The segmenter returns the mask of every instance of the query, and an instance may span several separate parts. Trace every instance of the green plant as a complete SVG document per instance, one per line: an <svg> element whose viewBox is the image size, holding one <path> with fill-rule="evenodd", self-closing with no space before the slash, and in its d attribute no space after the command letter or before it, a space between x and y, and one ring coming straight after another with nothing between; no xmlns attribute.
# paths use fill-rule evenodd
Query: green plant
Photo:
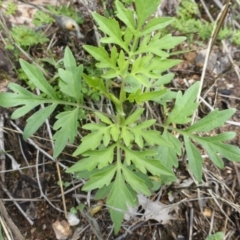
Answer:
<svg viewBox="0 0 240 240"><path fill-rule="evenodd" d="M42 32L37 32L34 30L26 26L14 26L11 30L11 35L16 43L25 48L26 47L32 46L38 44L43 44L49 41L50 40L41 33Z"/></svg>
<svg viewBox="0 0 240 240"><path fill-rule="evenodd" d="M218 232L215 234L211 235L206 238L206 240L223 240L224 238L224 233L222 232Z"/></svg>
<svg viewBox="0 0 240 240"><path fill-rule="evenodd" d="M5 14L7 15L11 15L16 13L17 7L17 5L11 0L12 1L8 1L7 6L5 10ZM0 3L0 7L2 4L2 0Z"/></svg>
<svg viewBox="0 0 240 240"><path fill-rule="evenodd" d="M54 136L55 142L54 155L55 159L61 152L69 141L73 143L79 125L80 111L85 108L83 101L81 77L88 86L112 102L116 110L116 114L111 116L95 110L95 115L99 119L99 123L87 123L81 128L90 131L82 139L81 143L73 154L75 156L81 155L81 159L66 171L69 173L75 173L75 177L82 177L89 179L82 189L86 191L97 189L96 199L105 198L114 224L115 234L119 231L127 206L135 206L138 200L137 194L142 193L150 197L152 189L157 189L162 184L176 180L172 167L178 167L178 158L185 146L188 159L189 168L199 183L202 178L202 166L203 160L195 144L200 144L207 152L216 166L223 168L223 162L219 154L232 161L239 161L240 150L236 147L223 143L233 138L235 133L227 132L211 137L204 136L204 134L220 126L235 113L235 109L220 111L216 109L207 116L190 126L191 119L198 107L196 100L199 83L192 85L184 94L180 91L175 92L165 87L171 81L174 76L166 71L181 61L169 57L175 54L170 50L186 39L183 37L176 37L169 34L161 34L165 27L172 23L175 19L167 17L150 19L145 23L158 7L159 1L155 0L148 1L142 0L135 0L136 12L125 8L121 2L116 1L117 16L124 26L120 28L118 21L114 19L108 19L94 12L93 17L100 29L106 35L101 40L101 46L97 47L84 45L84 49L97 60L96 67L102 71L101 77L89 76L83 72L83 65L77 66L74 57L67 47L64 56L64 69L59 69L60 82L58 87L63 93L72 98L72 102L60 100L57 96L53 88L46 80L38 69L25 61L20 60L21 67L35 86L44 94L38 96L13 83L8 84L13 93L0 93L0 107L12 107L21 106L11 115L15 120L41 104L49 104L30 117L24 130L24 138L30 137L53 112L57 105L68 105L71 109L58 114L53 128L56 132ZM141 118L145 111L144 102L153 101L161 105L164 111L165 122L161 124L152 119L145 120ZM112 82L118 79L120 83L119 94L112 93ZM135 111L124 111L124 105L131 103ZM167 102L175 100L175 104L170 112ZM183 142L174 136L174 132L180 134L183 138ZM106 46L111 46L109 50Z"/></svg>
<svg viewBox="0 0 240 240"><path fill-rule="evenodd" d="M189 41L191 44L196 36L202 41L209 39L211 35L214 25L213 23L210 23L201 19L199 19L200 14L199 5L193 1L186 0L182 0L180 5L178 9L176 20L173 24L173 28L178 30L182 34L187 35ZM230 26L226 26L221 29L218 35L218 40L221 40L231 38L232 42L238 45L240 44L239 37L240 31L238 30L233 31Z"/></svg>

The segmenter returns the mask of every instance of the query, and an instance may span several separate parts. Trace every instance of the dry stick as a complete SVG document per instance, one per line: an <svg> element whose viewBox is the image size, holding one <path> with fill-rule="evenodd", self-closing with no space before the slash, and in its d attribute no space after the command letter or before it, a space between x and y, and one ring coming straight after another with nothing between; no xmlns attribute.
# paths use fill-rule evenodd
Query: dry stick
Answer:
<svg viewBox="0 0 240 240"><path fill-rule="evenodd" d="M7 189L5 185L5 177L4 172L2 172L1 175L1 184L2 188L4 191L9 197L9 198L13 200L13 201L16 206L28 221L31 225L33 225L33 221L28 217L22 209L17 202L14 201L12 196L10 192ZM4 120L3 115L1 113L0 118L0 151L4 152L3 132ZM1 165L1 171L3 171L5 170L5 155L3 154L0 155Z"/></svg>
<svg viewBox="0 0 240 240"><path fill-rule="evenodd" d="M208 62L213 45L219 32L223 22L226 16L230 2L230 0L228 0L223 9L218 16L216 21L215 26L212 32L211 38L208 45L207 52L205 59L201 77L200 82L199 90L197 96L196 102L199 102L203 85L204 80L206 73ZM192 120L191 124L194 124L197 114L197 110L196 110L192 118Z"/></svg>
<svg viewBox="0 0 240 240"><path fill-rule="evenodd" d="M214 209L211 217L211 222L209 231L209 235L213 234L212 233L214 221L215 214L215 210ZM226 218L226 220L227 220L227 219Z"/></svg>
<svg viewBox="0 0 240 240"><path fill-rule="evenodd" d="M1 173L0 171L1 181L4 182L5 182L5 177L4 173L5 169L5 156L4 151L5 153L4 140L3 130L4 126L4 121L3 114L0 114L0 163Z"/></svg>
<svg viewBox="0 0 240 240"><path fill-rule="evenodd" d="M192 240L193 232L193 224L194 210L192 206L190 209L190 210L189 225L190 223L189 236L189 240Z"/></svg>
<svg viewBox="0 0 240 240"><path fill-rule="evenodd" d="M31 138L28 138L26 141L30 143L32 145L44 155L50 159L55 162L56 160L50 155L45 151L38 146ZM23 132L14 122L10 120L10 124L22 134L23 134ZM59 165L65 169L67 169L67 167L63 164L59 162Z"/></svg>
<svg viewBox="0 0 240 240"><path fill-rule="evenodd" d="M52 203L43 192L42 189L41 184L39 178L38 170L37 168L38 164L37 163L38 163L39 155L39 150L37 150L36 162L36 174L39 188L40 192L40 196L43 197L45 198L43 199L47 199L46 200L50 205L51 206L55 209L59 211L59 212L63 212L62 210L58 208L54 205Z"/></svg>
<svg viewBox="0 0 240 240"><path fill-rule="evenodd" d="M0 182L1 185L3 190L4 190L4 191L8 196L14 203L19 210L31 225L35 224L34 223L26 214L20 206L15 200L14 202L14 199L11 194L6 187L4 183Z"/></svg>
<svg viewBox="0 0 240 240"><path fill-rule="evenodd" d="M0 226L2 226L4 232L8 240L11 240L11 238L9 234L9 230L8 230L6 225L1 216L0 217ZM2 233L1 234L2 236Z"/></svg>
<svg viewBox="0 0 240 240"><path fill-rule="evenodd" d="M6 209L4 205L0 199L0 206L1 212L5 220L8 225L8 226L12 231L17 240L24 240L24 238L19 230L8 214Z"/></svg>

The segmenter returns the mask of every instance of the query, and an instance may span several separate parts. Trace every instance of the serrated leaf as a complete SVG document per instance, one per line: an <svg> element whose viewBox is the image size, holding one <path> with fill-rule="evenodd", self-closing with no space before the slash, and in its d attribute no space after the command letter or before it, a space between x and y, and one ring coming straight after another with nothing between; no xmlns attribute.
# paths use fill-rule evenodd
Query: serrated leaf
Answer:
<svg viewBox="0 0 240 240"><path fill-rule="evenodd" d="M101 113L99 112L95 112L95 115L98 116L99 119L103 122L110 125L113 124L111 120L107 117Z"/></svg>
<svg viewBox="0 0 240 240"><path fill-rule="evenodd" d="M84 129L93 131L100 130L103 128L106 128L106 125L102 123L88 123L90 124L86 124L81 127Z"/></svg>
<svg viewBox="0 0 240 240"><path fill-rule="evenodd" d="M23 138L26 139L29 137L39 129L39 128L50 115L55 109L57 105L58 104L53 104L40 110L35 113L30 117L27 120L27 124L24 130L23 134Z"/></svg>
<svg viewBox="0 0 240 240"><path fill-rule="evenodd" d="M140 117L142 113L143 113L145 109L143 108L138 108L136 111L129 116L127 118L124 123L125 126L136 122Z"/></svg>
<svg viewBox="0 0 240 240"><path fill-rule="evenodd" d="M155 119L149 119L151 120L146 120L141 123L136 126L141 129L145 129L153 125L156 121Z"/></svg>
<svg viewBox="0 0 240 240"><path fill-rule="evenodd" d="M131 171L126 167L122 166L122 168L123 174L127 183L138 193L142 193L150 197L151 193L147 186L146 185L144 180L143 180L139 177L132 171Z"/></svg>
<svg viewBox="0 0 240 240"><path fill-rule="evenodd" d="M134 163L137 169L139 169L142 173L146 174L148 170L153 175L159 176L161 175L174 176L173 172L172 171L170 167L170 169L166 167L158 160L152 159L146 157L152 156L156 156L158 152L154 151L135 151L128 149L124 147L125 155L125 159L128 165L130 165L130 162Z"/></svg>
<svg viewBox="0 0 240 240"><path fill-rule="evenodd" d="M138 49L134 54L149 53L151 53L158 56L162 58L167 58L169 57L169 53L163 50L168 50L173 48L177 45L182 42L187 38L185 37L177 37L170 35L172 34L164 35L162 38L160 33L154 35L154 37L147 42L147 40L145 43L145 41L141 43Z"/></svg>
<svg viewBox="0 0 240 240"><path fill-rule="evenodd" d="M113 185L113 183L111 183L107 186L103 186L100 190L99 188L95 194L94 199L97 200L103 199L107 197Z"/></svg>
<svg viewBox="0 0 240 240"><path fill-rule="evenodd" d="M108 37L103 38L102 37L101 42L106 43L114 43L118 45L123 49L126 51L127 51L127 46L125 46L125 44L122 39L122 32L117 21L114 19L108 19L96 13L92 13L92 15L94 19L98 24L101 31L108 35Z"/></svg>
<svg viewBox="0 0 240 240"><path fill-rule="evenodd" d="M129 130L124 126L123 125L121 135L121 139L123 139L124 143L127 147L129 146L133 139L133 137Z"/></svg>
<svg viewBox="0 0 240 240"><path fill-rule="evenodd" d="M39 103L29 102L29 104L19 108L15 110L11 116L12 119L17 119L23 116L33 109L34 108L39 105Z"/></svg>
<svg viewBox="0 0 240 240"><path fill-rule="evenodd" d="M207 137L199 137L197 136L191 137L198 141L203 141L207 143L210 142L208 143L227 141L231 140L236 136L236 132L223 132L225 133L221 133L215 136Z"/></svg>
<svg viewBox="0 0 240 240"><path fill-rule="evenodd" d="M165 75L160 77L159 79L158 77L158 80L154 82L151 86L152 87L157 87L170 83L173 78L174 78L174 74L172 73L168 73L170 74L165 74Z"/></svg>
<svg viewBox="0 0 240 240"><path fill-rule="evenodd" d="M161 162L162 164L170 169L173 167L178 167L178 159L177 155L181 155L181 153L182 145L180 141L166 130L164 130L162 137L167 141L172 143L174 147L172 148L171 148L164 146L160 146L157 148L159 159L161 159Z"/></svg>
<svg viewBox="0 0 240 240"><path fill-rule="evenodd" d="M195 102L197 95L199 87L199 82L197 82L191 86L184 94L184 95L179 91L176 98L175 105L171 113L170 113L166 123L168 124L172 123L181 124L185 124L191 121L191 120L190 116L193 115L198 106L198 104L199 103Z"/></svg>
<svg viewBox="0 0 240 240"><path fill-rule="evenodd" d="M219 153L224 157L229 160L231 160L235 162L239 162L240 160L239 155L240 157L240 150L238 147L228 144L223 143L220 141L216 141L216 139L212 141L211 142L211 137L205 138L207 137L194 137L195 141L196 140L205 147L205 146L207 147L209 146L215 153Z"/></svg>
<svg viewBox="0 0 240 240"><path fill-rule="evenodd" d="M59 83L60 90L66 95L74 98L78 103L82 103L83 95L81 91L82 89L81 78L83 70L83 66L81 65L71 70L58 69L59 77L60 75L61 80Z"/></svg>
<svg viewBox="0 0 240 240"><path fill-rule="evenodd" d="M110 134L111 134L113 139L115 142L119 139L120 135L120 130L118 125L112 125L111 129L110 130Z"/></svg>
<svg viewBox="0 0 240 240"><path fill-rule="evenodd" d="M124 214L124 213L127 209L127 204L132 207L136 205L138 200L137 201L136 193L133 193L126 185L123 180L123 178L121 174L117 174L116 178L109 194L106 202L109 207L109 210L111 218L114 224L114 232L117 233L120 229Z"/></svg>
<svg viewBox="0 0 240 240"><path fill-rule="evenodd" d="M31 82L39 89L43 92L45 93L53 99L57 99L56 93L52 87L47 81L40 70L36 67L21 59L19 60L21 67L28 77Z"/></svg>
<svg viewBox="0 0 240 240"><path fill-rule="evenodd" d="M235 109L231 108L233 109L229 109L221 111L220 111L217 109L216 109L203 118L201 119L196 123L191 126L187 129L185 130L188 132L205 132L213 130L215 128L222 126L236 111L236 109Z"/></svg>
<svg viewBox="0 0 240 240"><path fill-rule="evenodd" d="M84 191L89 191L94 189L101 188L104 186L108 186L111 182L115 174L117 166L116 165L114 166L110 166L95 174L91 176L90 180L86 183L82 189Z"/></svg>
<svg viewBox="0 0 240 240"><path fill-rule="evenodd" d="M64 53L64 57L63 60L65 69L69 71L73 71L74 72L77 66L76 65L76 61L69 47L67 46L65 49Z"/></svg>
<svg viewBox="0 0 240 240"><path fill-rule="evenodd" d="M9 83L8 87L13 91L16 93L12 93L4 92L0 94L0 106L7 108L8 107L12 107L22 105L31 105L33 106L34 104L39 105L42 103L49 102L49 100L33 94L22 87L14 83Z"/></svg>
<svg viewBox="0 0 240 240"><path fill-rule="evenodd" d="M56 119L58 119L55 123L53 127L53 129L57 131L54 135L53 138L55 140L54 153L54 158L58 158L56 157L62 152L66 145L68 141L73 144L75 138L77 134L77 129L79 125L78 119L79 113L79 109L77 108L71 111L66 111L59 113L56 117Z"/></svg>
<svg viewBox="0 0 240 240"><path fill-rule="evenodd" d="M115 6L116 4L117 13L117 17L124 23L125 23L126 27L127 25L128 27L131 31L133 34L135 31L135 22L134 18L133 11L130 10L125 8L123 4L119 1L116 1Z"/></svg>
<svg viewBox="0 0 240 240"><path fill-rule="evenodd" d="M186 149L188 160L188 165L190 170L193 174L197 181L200 182L202 181L202 166L203 160L200 154L197 149L190 140L189 138L184 136L184 141Z"/></svg>
<svg viewBox="0 0 240 240"><path fill-rule="evenodd" d="M148 101L153 100L158 97L159 97L167 92L166 91L165 89L162 90L150 92L145 92L141 94L135 99L138 104L142 104L144 102Z"/></svg>
<svg viewBox="0 0 240 240"><path fill-rule="evenodd" d="M95 155L92 155L88 157L80 160L76 163L70 167L65 171L68 173L73 173L78 172L89 171L89 172L95 169L96 169L97 164L99 163L98 158L95 157Z"/></svg>
<svg viewBox="0 0 240 240"><path fill-rule="evenodd" d="M155 11L159 5L160 4L159 0L152 0L151 3L149 1L143 0L138 0L135 2L136 8L136 10L138 22L138 29L140 29L146 21Z"/></svg>
<svg viewBox="0 0 240 240"><path fill-rule="evenodd" d="M115 65L112 61L110 57L109 56L108 52L102 47L97 47L85 45L82 47L95 58L100 63L97 63L97 67L100 68L109 68L117 71L117 69Z"/></svg>
<svg viewBox="0 0 240 240"><path fill-rule="evenodd" d="M165 146L172 147L174 146L170 143L172 142L165 141L167 140L163 138L158 131L154 130L144 130L146 131L141 131L141 134L144 139L145 139L146 143L152 146L156 144L156 145L160 145Z"/></svg>
<svg viewBox="0 0 240 240"><path fill-rule="evenodd" d="M222 169L224 168L224 164L223 160L219 157L211 146L212 145L203 145L203 146L207 152L211 160L218 168Z"/></svg>
<svg viewBox="0 0 240 240"><path fill-rule="evenodd" d="M134 36L132 32L129 27L126 27L123 38L124 38L124 41L127 47L128 46L130 45L132 40L133 40L133 36Z"/></svg>
<svg viewBox="0 0 240 240"><path fill-rule="evenodd" d="M95 77L90 77L87 75L83 73L82 75L86 83L91 87L99 91L99 93L105 93L105 88L103 80L99 78Z"/></svg>
<svg viewBox="0 0 240 240"><path fill-rule="evenodd" d="M73 154L73 156L75 156L79 155L84 152L90 149L94 150L95 149L99 146L102 140L102 138L103 132L99 131L98 132L94 132L89 134L86 136L82 138L82 142L78 148L77 148Z"/></svg>
<svg viewBox="0 0 240 240"><path fill-rule="evenodd" d="M159 30L166 27L167 26L172 23L175 19L170 17L162 17L160 18L154 18L150 19L146 25L142 30L141 32L141 36L144 36L157 30Z"/></svg>

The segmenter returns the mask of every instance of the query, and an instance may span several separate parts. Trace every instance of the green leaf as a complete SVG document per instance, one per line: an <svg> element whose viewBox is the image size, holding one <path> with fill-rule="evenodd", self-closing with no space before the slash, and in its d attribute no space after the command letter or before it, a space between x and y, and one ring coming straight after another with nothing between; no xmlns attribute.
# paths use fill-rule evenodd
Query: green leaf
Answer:
<svg viewBox="0 0 240 240"><path fill-rule="evenodd" d="M143 104L141 103L148 101L153 100L158 97L159 97L167 92L166 91L164 88L163 90L151 92L146 92L142 93L140 92L134 96L134 100L139 104ZM134 94L130 94L131 97Z"/></svg>
<svg viewBox="0 0 240 240"><path fill-rule="evenodd" d="M81 78L83 70L83 66L81 65L75 68L72 68L72 70L66 70L59 68L58 71L61 80L59 83L60 90L66 95L75 98L78 103L82 103L83 96L81 91L82 89Z"/></svg>
<svg viewBox="0 0 240 240"><path fill-rule="evenodd" d="M189 166L190 171L191 171L198 182L201 182L202 180L202 166L203 160L200 154L197 149L192 143L189 138L184 136L184 140L187 154Z"/></svg>
<svg viewBox="0 0 240 240"><path fill-rule="evenodd" d="M123 174L127 183L138 193L142 193L150 197L151 193L147 186L146 185L144 180L143 180L134 173L134 172L130 170L126 167L122 166L122 168Z"/></svg>
<svg viewBox="0 0 240 240"><path fill-rule="evenodd" d="M185 37L176 37L169 34L162 37L160 33L156 33L153 38L148 41L147 42L148 38L146 35L145 37L140 45L138 49L134 54L149 53L151 53L160 57L165 58L169 57L169 54L165 51L162 50L168 50L173 48L177 45L182 42L187 38Z"/></svg>
<svg viewBox="0 0 240 240"><path fill-rule="evenodd" d="M53 104L40 110L35 113L30 117L27 120L27 124L24 130L23 134L23 138L26 139L29 137L39 129L39 128L50 115L55 109L57 105L58 104Z"/></svg>
<svg viewBox="0 0 240 240"><path fill-rule="evenodd" d="M156 10L160 3L159 0L152 0L151 2L144 0L136 0L135 4L136 6L136 10L138 22L138 29L140 29L146 21Z"/></svg>
<svg viewBox="0 0 240 240"><path fill-rule="evenodd" d="M222 232L218 232L214 234L207 237L206 240L224 240L224 233Z"/></svg>
<svg viewBox="0 0 240 240"><path fill-rule="evenodd" d="M56 119L58 119L55 123L53 127L53 129L57 131L54 135L53 138L55 141L54 152L53 157L56 158L63 150L67 144L67 142L73 143L75 138L77 135L77 130L79 125L78 118L79 114L79 110L80 109L76 108L74 110L70 111L66 111L59 113L56 117Z"/></svg>
<svg viewBox="0 0 240 240"><path fill-rule="evenodd" d="M109 210L111 218L114 224L114 230L115 234L119 231L123 218L124 214L127 209L127 204L132 207L136 205L137 204L137 200L136 193L130 190L128 186L124 183L122 175L118 173L109 194L106 202L109 207Z"/></svg>
<svg viewBox="0 0 240 240"><path fill-rule="evenodd" d="M92 175L90 180L86 183L82 189L82 190L87 191L94 190L92 189L102 188L104 185L107 186L109 185L115 174L117 166L116 165L114 166L110 166L105 169L104 169L96 174Z"/></svg>
<svg viewBox="0 0 240 240"><path fill-rule="evenodd" d="M113 124L111 120L107 117L101 113L99 112L95 112L95 115L98 116L99 119L103 122L110 125Z"/></svg>
<svg viewBox="0 0 240 240"><path fill-rule="evenodd" d="M158 77L158 80L154 82L151 86L152 87L157 87L170 83L173 78L174 78L174 74L172 73L168 73L170 74L165 74L165 75L160 77L159 79Z"/></svg>
<svg viewBox="0 0 240 240"><path fill-rule="evenodd" d="M114 126L113 124L110 130L110 134L111 134L113 139L115 142L119 139L120 135L120 131L119 126L114 124Z"/></svg>
<svg viewBox="0 0 240 240"><path fill-rule="evenodd" d="M124 123L125 126L136 122L140 117L142 113L143 113L145 109L143 108L138 108L134 113L127 117L127 118Z"/></svg>
<svg viewBox="0 0 240 240"><path fill-rule="evenodd" d="M102 47L97 47L84 45L83 48L95 58L99 63L95 65L99 68L109 68L117 71L117 70L116 66L114 62L109 56L108 52Z"/></svg>
<svg viewBox="0 0 240 240"><path fill-rule="evenodd" d="M172 148L171 148L164 146L160 146L157 148L159 159L161 159L161 163L165 166L170 169L173 167L178 167L178 159L177 155L181 155L182 145L180 141L166 130L165 129L162 136L167 142L171 142L172 143L174 147Z"/></svg>
<svg viewBox="0 0 240 240"><path fill-rule="evenodd" d="M57 99L56 93L52 87L47 81L40 70L36 67L21 59L19 59L21 67L28 77L31 82L39 89L53 99Z"/></svg>
<svg viewBox="0 0 240 240"><path fill-rule="evenodd" d="M152 175L160 176L161 175L173 176L174 177L172 170L166 167L158 160L148 158L146 157L157 155L157 152L155 151L134 151L124 147L123 148L125 152L125 159L129 166L131 161L133 163L134 163L137 169L139 169L142 173L146 174L148 170Z"/></svg>
<svg viewBox="0 0 240 240"><path fill-rule="evenodd" d="M63 57L64 65L65 69L69 71L73 71L74 72L77 67L76 65L76 61L69 47L68 46L65 48L64 55L64 59Z"/></svg>
<svg viewBox="0 0 240 240"><path fill-rule="evenodd" d="M17 119L23 116L33 109L34 108L40 104L38 103L33 103L35 102L31 103L31 101L29 104L19 108L15 110L11 116L12 119Z"/></svg>
<svg viewBox="0 0 240 240"><path fill-rule="evenodd" d="M98 189L94 197L95 200L98 200L103 199L107 197L113 185L113 183L111 183L107 186L104 186L100 189Z"/></svg>
<svg viewBox="0 0 240 240"><path fill-rule="evenodd" d="M90 149L94 150L95 149L99 146L102 140L103 131L98 131L98 132L94 132L89 134L86 136L82 138L82 142L78 148L77 148L73 154L73 156L75 156L79 155L84 152Z"/></svg>
<svg viewBox="0 0 240 240"><path fill-rule="evenodd" d="M99 78L95 77L90 77L87 75L83 73L83 75L82 75L86 83L91 87L97 90L98 91L100 92L98 93L105 93L105 88L103 80Z"/></svg>
<svg viewBox="0 0 240 240"><path fill-rule="evenodd" d="M154 18L150 19L146 25L142 30L141 32L141 36L144 36L157 30L163 29L164 28L173 22L176 19L169 17L163 17L159 18Z"/></svg>
<svg viewBox="0 0 240 240"><path fill-rule="evenodd" d="M194 137L195 141L196 140L205 147L208 149L206 150L210 150L210 149L216 153L219 153L224 157L229 160L236 161L234 162L238 162L240 161L239 157L240 153L240 149L238 147L227 144L225 144L220 141L217 141L215 138L212 142L211 137ZM231 136L233 136L233 134L228 135ZM221 136L223 136L222 134Z"/></svg>
<svg viewBox="0 0 240 240"><path fill-rule="evenodd" d="M215 149L211 147L213 146L205 144L203 146L207 152L211 160L218 168L223 169L224 167L224 163L222 159L217 155Z"/></svg>
<svg viewBox="0 0 240 240"><path fill-rule="evenodd" d="M195 102L197 95L199 87L199 82L197 82L191 86L184 94L184 95L179 91L176 98L175 105L171 113L170 113L166 123L168 124L172 123L181 124L185 124L191 121L191 120L190 116L193 115L193 114L198 106L198 104L199 103Z"/></svg>
<svg viewBox="0 0 240 240"><path fill-rule="evenodd" d="M125 23L126 27L127 25L128 27L131 31L133 34L135 31L135 22L134 18L133 11L130 10L125 8L123 4L119 1L116 1L115 3L117 11L117 17L124 23Z"/></svg>
<svg viewBox="0 0 240 240"><path fill-rule="evenodd" d="M13 91L16 93L11 93L5 92L0 94L0 106L7 108L21 105L27 105L30 107L31 105L33 109L35 107L33 106L39 105L42 103L49 102L49 100L33 94L22 87L14 83L9 83L8 87Z"/></svg>
<svg viewBox="0 0 240 240"><path fill-rule="evenodd" d="M221 111L220 111L217 109L216 109L203 118L201 119L196 123L191 126L187 129L185 130L188 132L205 132L213 130L215 128L222 126L236 111L236 109L235 109L231 108L233 109L229 109Z"/></svg>
<svg viewBox="0 0 240 240"><path fill-rule="evenodd" d="M118 45L123 49L126 51L127 51L127 46L125 46L125 44L122 39L122 32L117 21L114 19L108 19L96 13L92 13L92 15L94 19L98 24L101 31L108 35L108 37L103 38L102 37L101 42L106 43L113 43Z"/></svg>
<svg viewBox="0 0 240 240"><path fill-rule="evenodd" d="M140 148L143 148L143 145L142 138L144 138L147 144L151 146L158 145L166 146L168 147L172 147L174 146L170 143L172 142L167 142L160 134L158 131L152 130L142 130L142 126L140 125L138 125L129 129L132 133L134 135L134 139Z"/></svg>
<svg viewBox="0 0 240 240"><path fill-rule="evenodd" d="M121 135L121 139L123 139L124 143L127 147L129 146L133 139L133 136L128 129L124 126L122 128Z"/></svg>

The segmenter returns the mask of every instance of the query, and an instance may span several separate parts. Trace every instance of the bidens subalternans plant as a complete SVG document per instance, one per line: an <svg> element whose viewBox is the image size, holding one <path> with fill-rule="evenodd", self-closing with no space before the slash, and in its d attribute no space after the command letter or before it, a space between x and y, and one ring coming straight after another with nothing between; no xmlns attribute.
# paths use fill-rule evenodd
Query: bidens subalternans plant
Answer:
<svg viewBox="0 0 240 240"><path fill-rule="evenodd" d="M198 107L196 100L199 84L193 84L184 94L180 91L176 93L165 87L173 79L173 74L165 72L170 68L178 64L180 60L169 58L175 54L171 51L175 46L184 41L186 37L177 37L170 34L162 35L161 31L175 20L168 17L157 18L152 16L160 2L156 0L135 0L136 11L126 9L120 1L116 1L116 10L118 19L108 19L94 12L92 16L105 36L101 40L101 46L97 47L84 45L84 49L97 61L96 68L101 69L102 73L101 77L93 77L83 73L83 66L77 66L70 50L66 48L64 58L64 69L59 70L60 82L59 81L60 90L76 101L66 102L58 99L52 87L35 67L22 60L20 62L23 69L35 86L45 94L41 96L33 94L16 84L11 83L9 87L14 93L1 93L0 98L0 105L4 107L22 106L13 113L12 117L17 118L22 116L32 109L41 104L49 104L45 108L33 114L28 120L24 133L24 138L28 137L36 131L51 114L58 104L68 105L73 108L56 115L57 120L53 127L56 131L54 136L55 142L54 157L58 156L64 148L68 141L73 142L79 126L79 111L85 108L81 88L82 78L93 89L113 103L117 112L109 118L104 112L94 111L95 115L99 118L99 123L88 123L81 127L90 132L82 138L81 144L72 155L79 156L79 161L67 170L68 173L75 173L77 177L86 176L88 180L81 190L88 191L97 189L96 198L105 198L114 226L115 234L119 231L127 206L133 206L137 204L137 194L142 193L150 197L154 179L160 179L161 183L171 182L176 179L172 168L178 166L178 158L185 147L188 159L189 167L197 181L201 182L203 160L194 143L200 144L210 156L214 164L221 168L223 167L223 162L219 154L228 159L238 161L240 152L238 148L222 142L232 139L235 134L230 132L223 133L212 137L203 137L204 133L220 126L234 114L234 108L222 111L215 110L207 116L190 126L191 118ZM156 123L156 119L142 119L145 110L144 103L151 101L163 106L166 121L162 124ZM119 94L113 93L111 83L116 80L120 83ZM128 112L124 111L124 106L127 102L131 103L135 110ZM174 131L183 136L183 143L173 135ZM171 111L167 106L167 102L176 100ZM182 125L178 130L177 125Z"/></svg>

